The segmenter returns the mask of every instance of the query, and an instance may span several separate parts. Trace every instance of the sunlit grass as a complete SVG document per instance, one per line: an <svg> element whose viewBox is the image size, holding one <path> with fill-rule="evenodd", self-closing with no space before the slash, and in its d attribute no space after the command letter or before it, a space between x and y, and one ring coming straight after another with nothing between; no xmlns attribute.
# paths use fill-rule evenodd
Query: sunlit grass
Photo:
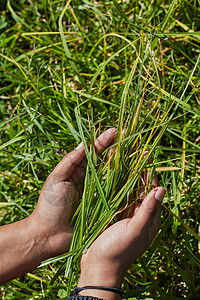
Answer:
<svg viewBox="0 0 200 300"><path fill-rule="evenodd" d="M152 173L157 170L161 185L166 187L168 191L164 201L162 212L162 227L153 244L137 263L133 264L127 273L123 285L125 298L140 299L179 299L184 298L196 300L199 296L199 252L198 248L199 234L199 155L200 151L199 138L200 131L199 122L200 115L199 102L199 5L196 1L119 1L88 2L84 1L38 1L27 4L24 0L16 3L10 0L2 9L0 20L1 39L0 64L1 89L0 94L1 121L0 150L1 163L0 184L0 219L2 225L22 219L32 212L45 179L65 153L70 151L83 140L88 161L83 197L73 219L74 231L70 252L60 257L47 260L38 270L4 285L1 290L3 299L44 299L65 298L67 290L76 284L81 254L92 242L104 228L117 218L116 214L127 205L127 195L137 188L141 173L146 167ZM106 159L106 150L100 159L95 156L94 147L88 149L85 143L93 145L95 137L108 128L114 126L118 131L113 153L110 158ZM145 165L150 155L154 155L154 162L150 166ZM150 150L146 158L142 159L146 147Z"/></svg>

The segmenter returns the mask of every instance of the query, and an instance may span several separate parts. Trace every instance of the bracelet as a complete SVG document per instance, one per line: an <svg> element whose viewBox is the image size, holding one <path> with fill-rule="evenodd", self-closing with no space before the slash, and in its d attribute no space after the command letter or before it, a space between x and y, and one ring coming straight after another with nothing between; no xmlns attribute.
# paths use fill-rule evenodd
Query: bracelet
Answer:
<svg viewBox="0 0 200 300"><path fill-rule="evenodd" d="M106 300L104 299L90 296L81 296L77 295L75 296L70 296L65 299L68 300Z"/></svg>
<svg viewBox="0 0 200 300"><path fill-rule="evenodd" d="M70 296L74 296L79 295L77 294L83 290L92 289L98 290L102 290L111 292L119 294L122 296L123 295L123 291L120 289L110 287L100 286L85 286L83 287L74 287L74 291L70 294Z"/></svg>

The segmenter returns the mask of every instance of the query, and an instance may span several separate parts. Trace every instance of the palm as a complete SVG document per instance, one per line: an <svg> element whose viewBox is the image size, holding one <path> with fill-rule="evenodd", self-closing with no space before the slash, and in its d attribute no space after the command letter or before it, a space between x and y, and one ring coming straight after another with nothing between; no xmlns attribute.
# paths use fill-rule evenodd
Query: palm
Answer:
<svg viewBox="0 0 200 300"><path fill-rule="evenodd" d="M68 249L70 243L72 232L70 225L71 218L76 207L82 195L83 187L83 183L85 175L86 159L84 147L83 146L67 154L59 163L47 179L43 187L36 207L33 213L40 227L44 228L44 236L46 232L52 237L51 246L56 244L55 239L57 241L59 252L56 248L55 254L60 254L64 252ZM95 143L97 155L99 154L114 141L116 130L111 128L98 137Z"/></svg>
<svg viewBox="0 0 200 300"><path fill-rule="evenodd" d="M153 223L141 233L138 229L137 219L134 223L134 219L128 218L117 222L102 233L94 243L90 247L86 254L82 256L82 265L89 259L90 263L95 265L98 260L102 264L109 265L110 263L113 269L115 264L120 265L120 271L124 270L125 272L129 265L133 262L143 254L150 244L155 234L155 227Z"/></svg>
<svg viewBox="0 0 200 300"><path fill-rule="evenodd" d="M160 213L161 207L159 202L155 198L156 188L158 185L158 180L155 172L152 184L152 189L151 191L142 202L136 204L132 204L129 210L125 210L121 216L122 219L103 232L93 243L85 254L83 254L81 262L82 269L85 270L87 266L95 266L96 269L100 268L107 272L116 273L121 281L125 272L132 263L143 254L150 244L160 227ZM145 172L141 181L146 185L140 187L139 194L144 196L144 194L149 183L149 174ZM152 162L152 157L151 159L148 163ZM133 199L136 195L132 195Z"/></svg>

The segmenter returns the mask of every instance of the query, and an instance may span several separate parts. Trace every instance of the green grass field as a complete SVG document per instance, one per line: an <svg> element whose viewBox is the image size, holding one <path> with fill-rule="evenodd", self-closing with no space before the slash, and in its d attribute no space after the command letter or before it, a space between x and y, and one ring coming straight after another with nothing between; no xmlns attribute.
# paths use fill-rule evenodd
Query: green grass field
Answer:
<svg viewBox="0 0 200 300"><path fill-rule="evenodd" d="M200 3L196 0L140 0L91 1L87 0L56 1L50 0L3 0L0 4L0 148L0 223L3 225L20 220L31 214L36 204L40 190L46 178L65 153L69 152L83 140L90 143L97 134L114 125L120 131L122 127L128 128L125 142L118 140L121 147L121 158L125 157L125 148L131 145L149 148L154 157L153 170L157 169L160 185L168 189L162 208L162 227L150 248L127 272L123 285L125 292L123 299L200 299L200 233L200 96ZM63 255L57 260L52 259L35 271L2 286L0 290L2 299L65 299L70 279L73 286L76 280L65 276L66 259ZM116 175L123 164L123 158L120 166L115 169ZM102 193L107 192L102 185Z"/></svg>

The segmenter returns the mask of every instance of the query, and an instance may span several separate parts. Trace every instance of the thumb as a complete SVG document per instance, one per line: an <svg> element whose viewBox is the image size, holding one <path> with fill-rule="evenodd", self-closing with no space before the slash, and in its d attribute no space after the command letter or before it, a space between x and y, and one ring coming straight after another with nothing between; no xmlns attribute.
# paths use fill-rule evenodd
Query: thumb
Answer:
<svg viewBox="0 0 200 300"><path fill-rule="evenodd" d="M135 235L137 231L138 236L139 235L144 231L148 230L148 229L152 223L157 224L158 224L156 229L155 232L159 231L159 226L160 222L157 222L160 218L161 203L165 195L166 191L167 190L163 187L157 187L154 189L146 196L136 214L133 216L128 225L130 234Z"/></svg>
<svg viewBox="0 0 200 300"><path fill-rule="evenodd" d="M80 164L84 161L85 157L85 152L83 144L82 143L78 145L76 149L75 149L71 152L65 155L61 161L58 164L51 174L51 176L57 175L56 176L57 180L60 181L64 181L68 179L73 173L76 167L80 166Z"/></svg>

